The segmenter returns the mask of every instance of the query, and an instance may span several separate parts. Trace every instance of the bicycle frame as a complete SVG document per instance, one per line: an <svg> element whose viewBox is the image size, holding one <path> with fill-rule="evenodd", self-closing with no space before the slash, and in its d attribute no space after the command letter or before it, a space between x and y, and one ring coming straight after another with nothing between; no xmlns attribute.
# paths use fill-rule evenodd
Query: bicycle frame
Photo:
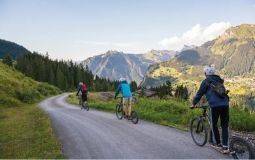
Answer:
<svg viewBox="0 0 255 160"><path fill-rule="evenodd" d="M121 99L119 103L119 105L123 106L123 97L115 97Z"/></svg>
<svg viewBox="0 0 255 160"><path fill-rule="evenodd" d="M209 127L209 134L212 134L213 142L213 143L217 143L216 142L214 135L213 129L211 116L209 116L207 112L207 108L209 108L209 112L210 112L210 108L207 106L203 106L199 107L196 108L200 108L203 109L202 115L198 117L200 117L200 119L204 120L202 121L207 121L209 125L210 129ZM198 127L197 130L199 129Z"/></svg>

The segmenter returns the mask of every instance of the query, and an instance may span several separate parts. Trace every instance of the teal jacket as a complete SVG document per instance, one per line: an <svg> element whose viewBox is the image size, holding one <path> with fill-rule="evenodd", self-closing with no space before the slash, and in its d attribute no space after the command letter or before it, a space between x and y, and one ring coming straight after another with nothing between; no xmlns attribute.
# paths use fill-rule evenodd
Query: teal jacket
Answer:
<svg viewBox="0 0 255 160"><path fill-rule="evenodd" d="M130 85L126 82L128 81L124 81L120 83L116 91L115 92L115 97L117 97L120 91L122 94L122 96L126 98L127 97L132 97L132 93L130 87Z"/></svg>

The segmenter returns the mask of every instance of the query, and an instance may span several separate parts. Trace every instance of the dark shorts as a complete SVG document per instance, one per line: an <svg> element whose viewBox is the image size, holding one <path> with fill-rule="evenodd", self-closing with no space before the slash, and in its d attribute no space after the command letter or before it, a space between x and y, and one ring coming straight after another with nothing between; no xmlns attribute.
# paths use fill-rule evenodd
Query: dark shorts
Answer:
<svg viewBox="0 0 255 160"><path fill-rule="evenodd" d="M83 101L87 101L87 93L82 93L82 99Z"/></svg>

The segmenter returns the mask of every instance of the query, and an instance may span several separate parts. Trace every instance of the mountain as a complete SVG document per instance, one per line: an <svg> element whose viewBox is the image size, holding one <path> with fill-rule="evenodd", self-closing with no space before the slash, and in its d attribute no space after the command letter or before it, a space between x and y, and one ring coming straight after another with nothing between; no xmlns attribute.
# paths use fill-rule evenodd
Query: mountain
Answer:
<svg viewBox="0 0 255 160"><path fill-rule="evenodd" d="M114 51L109 51L104 54L99 55L97 56L91 57L81 63L85 66L88 66L89 69L92 70L93 74L97 75L100 77L105 77L110 79L111 80L117 80L122 77L124 77L129 81L140 81L143 77L146 71L151 64L154 64L159 62L166 61L173 57L175 53L174 51L170 51L164 50L160 51L154 50L152 50L144 54L126 54L122 52Z"/></svg>
<svg viewBox="0 0 255 160"><path fill-rule="evenodd" d="M176 51L162 50L152 50L142 55L144 58L145 59L151 61L153 63L158 63L170 60L172 58L173 58L176 53Z"/></svg>
<svg viewBox="0 0 255 160"><path fill-rule="evenodd" d="M17 59L16 58L23 55L27 53L30 53L30 51L25 48L24 47L13 42L8 41L0 39L0 58L3 58L6 54L10 54L13 59Z"/></svg>
<svg viewBox="0 0 255 160"><path fill-rule="evenodd" d="M215 39L211 41L205 43L201 46L190 49L186 49L182 51L169 61L156 64L151 66L146 73L146 79L144 85L158 85L165 82L166 80L179 81L177 82L191 80L189 81L198 80L203 78L202 67L209 64L214 64L219 73L225 77L231 79L240 76L248 78L253 78L255 75L255 24L244 24L239 26L229 28L221 35Z"/></svg>
<svg viewBox="0 0 255 160"><path fill-rule="evenodd" d="M197 46L193 45L189 45L191 46L187 45L184 45L184 46L181 51L189 50L195 48Z"/></svg>

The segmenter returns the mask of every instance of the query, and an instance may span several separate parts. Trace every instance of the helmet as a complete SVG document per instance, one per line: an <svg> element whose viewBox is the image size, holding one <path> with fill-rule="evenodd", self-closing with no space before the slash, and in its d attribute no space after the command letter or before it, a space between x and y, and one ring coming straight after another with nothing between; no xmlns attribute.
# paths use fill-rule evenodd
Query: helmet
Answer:
<svg viewBox="0 0 255 160"><path fill-rule="evenodd" d="M120 78L119 81L122 82L127 80L124 78Z"/></svg>
<svg viewBox="0 0 255 160"><path fill-rule="evenodd" d="M210 65L209 66L205 66L204 69L205 76L206 75L215 75L215 67Z"/></svg>
<svg viewBox="0 0 255 160"><path fill-rule="evenodd" d="M79 86L83 85L83 82L79 82Z"/></svg>

